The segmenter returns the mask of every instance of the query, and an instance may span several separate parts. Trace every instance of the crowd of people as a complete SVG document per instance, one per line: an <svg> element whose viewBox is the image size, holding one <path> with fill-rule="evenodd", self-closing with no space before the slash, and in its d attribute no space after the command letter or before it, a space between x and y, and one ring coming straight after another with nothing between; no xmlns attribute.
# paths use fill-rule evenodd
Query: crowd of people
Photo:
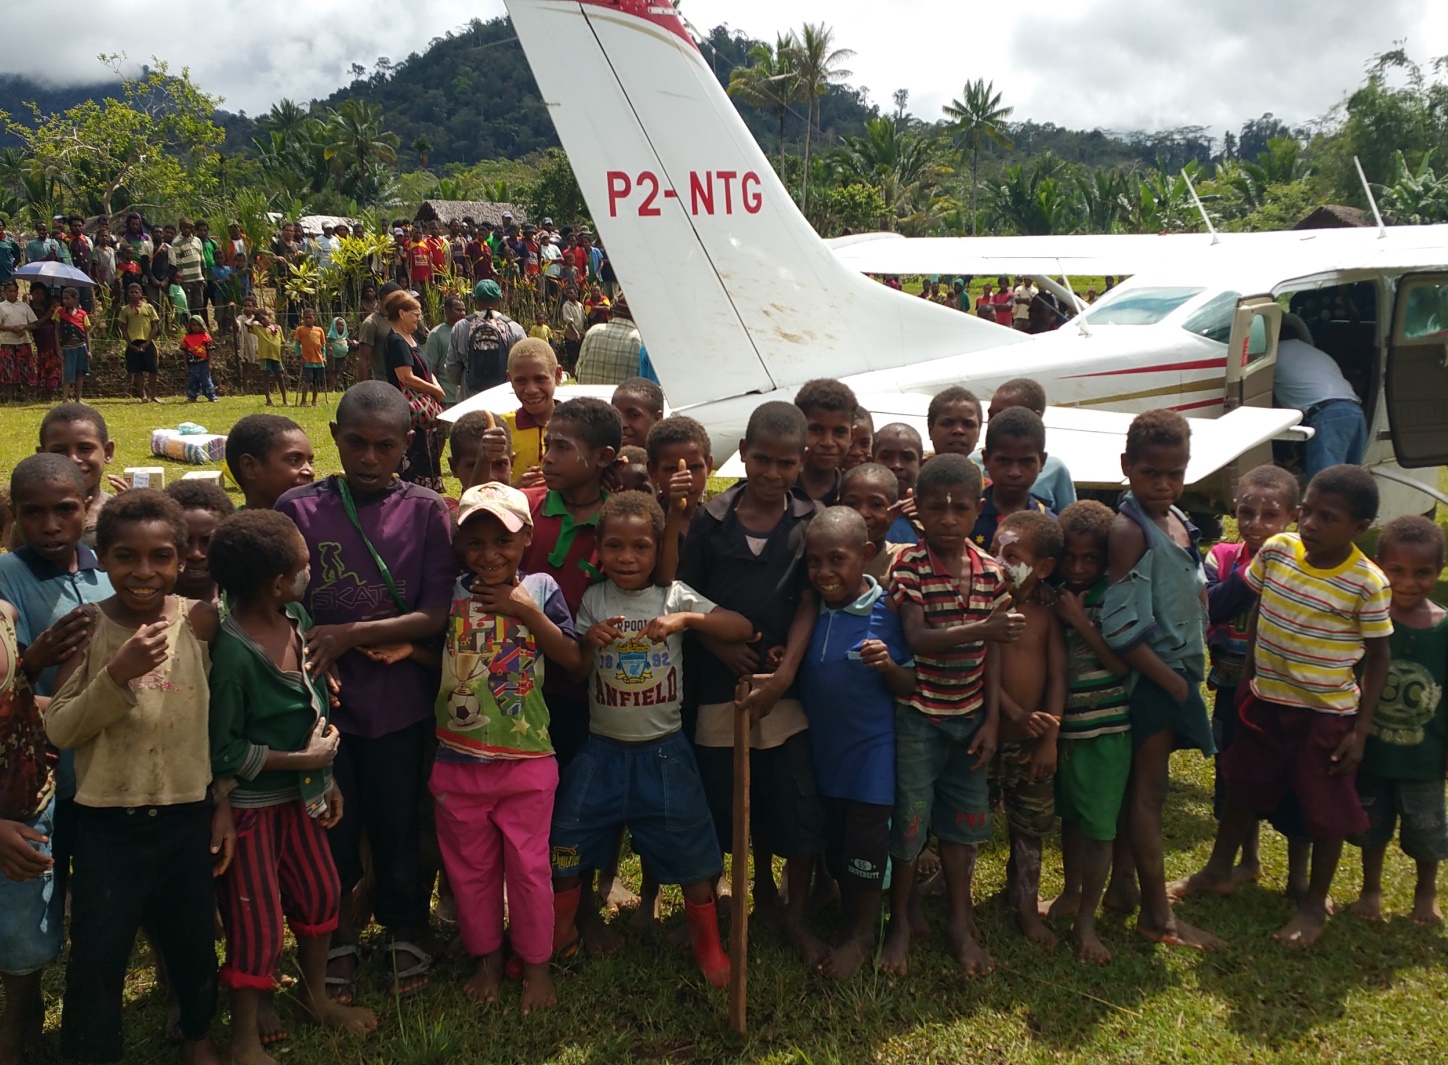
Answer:
<svg viewBox="0 0 1448 1065"><path fill-rule="evenodd" d="M356 1003L366 927L376 922L391 993L411 995L429 984L450 922L476 965L463 990L487 1003L518 977L524 1013L555 1004L554 959L618 950L622 936L604 912L631 903L645 925L660 918L660 884L681 887L687 941L703 979L722 988L731 972L718 932L722 862L732 840L734 720L749 717L755 913L773 918L806 966L843 981L871 963L902 978L922 937L925 885L944 882L946 948L967 976L995 967L973 909L975 855L1003 812L1009 841L1008 894L1021 934L1046 949L1066 926L1082 963L1111 962L1095 923L1101 906L1139 913L1135 930L1159 943L1214 950L1222 942L1176 915L1175 900L1258 878L1261 821L1288 837L1294 914L1275 938L1306 949L1323 935L1344 840L1361 848L1365 880L1355 913L1381 917L1383 856L1396 831L1418 871L1413 920L1437 924L1436 874L1448 848L1444 809L1446 616L1429 597L1443 564L1443 532L1423 517L1390 521L1371 560L1355 544L1377 516L1377 487L1361 466L1330 466L1305 485L1273 465L1243 475L1234 505L1240 539L1203 553L1179 501L1192 448L1189 422L1168 409L1136 416L1121 461L1129 487L1116 508L1077 498L1067 465L1045 450L1045 390L1028 378L1006 382L983 404L964 387L945 388L928 406L928 442L903 422L876 427L846 384L822 378L753 411L740 447L745 476L709 499L713 445L699 422L665 412L658 383L635 375L604 400L554 398L561 372L554 346L537 334L475 348L498 294L481 280L478 318L453 305L444 362L485 350L514 390L516 408L458 418L445 441L458 498L398 476L416 455L429 360L411 344L416 299L389 292L383 371L342 395L333 430L342 472L316 480L307 433L280 414L248 414L229 432L226 457L246 506L195 482L110 493L108 427L94 408L63 402L41 420L37 451L10 474L13 552L0 557L0 907L5 1046L34 1046L45 1016L41 977L69 939L59 1050L75 1061L121 1057L123 988L134 934L144 930L166 972L188 1061L209 1062L219 983L230 991L232 1060L266 1065L285 923L295 935L304 1006L316 1022L363 1036L379 1022ZM1217 756L1219 833L1206 868L1169 884L1163 860L1169 757L1180 748ZM1064 892L1039 900L1044 838L1060 831ZM838 892L839 931L826 941L809 902ZM625 831L642 863L638 897L618 880ZM217 910L226 935L220 967L211 940Z"/></svg>
<svg viewBox="0 0 1448 1065"><path fill-rule="evenodd" d="M1050 332L1072 318L1076 312L1062 294L1038 287L1032 278L1024 275L1015 276L1014 285L1008 275L1000 275L993 284L989 279L983 283L981 294L972 301L971 292L975 278L970 274L953 278L931 275L921 279L920 298L968 313L1006 327L1033 334ZM1088 305L1115 287L1118 278L1106 274L1100 294L1093 284L1080 297ZM880 280L889 287L902 291L902 282L898 277L886 276Z"/></svg>

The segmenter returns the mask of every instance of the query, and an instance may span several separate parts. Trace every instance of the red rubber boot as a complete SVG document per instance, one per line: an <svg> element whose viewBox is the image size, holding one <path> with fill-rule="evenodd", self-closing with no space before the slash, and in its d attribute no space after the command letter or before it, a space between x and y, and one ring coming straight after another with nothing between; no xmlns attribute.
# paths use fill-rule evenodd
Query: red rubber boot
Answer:
<svg viewBox="0 0 1448 1065"><path fill-rule="evenodd" d="M707 981L716 988L728 987L730 975L730 959L720 944L715 901L696 905L685 900L686 917L694 957Z"/></svg>

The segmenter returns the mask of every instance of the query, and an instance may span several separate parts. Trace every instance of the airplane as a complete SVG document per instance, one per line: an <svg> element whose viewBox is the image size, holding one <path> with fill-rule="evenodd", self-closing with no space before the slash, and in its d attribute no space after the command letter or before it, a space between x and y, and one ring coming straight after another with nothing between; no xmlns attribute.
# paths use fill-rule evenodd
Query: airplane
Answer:
<svg viewBox="0 0 1448 1065"><path fill-rule="evenodd" d="M928 242L875 234L826 243L811 229L731 103L674 6L664 0L506 0L506 6L672 408L705 424L720 459L734 454L751 412L766 400L789 400L806 380L828 376L848 384L877 422L905 421L922 430L930 396L948 385L964 385L984 396L1010 377L1035 376L1053 398L1045 416L1048 450L1064 458L1078 486L1120 490L1122 442L1133 412L1164 405L1186 412L1194 429L1188 482L1194 498L1218 507L1230 503L1236 471L1270 459L1271 442L1306 439L1299 411L1271 407L1271 372L1283 308L1275 296L1367 282L1374 286L1373 321L1348 323L1375 345L1361 375L1373 438L1369 464L1385 489L1381 520L1448 501L1436 488L1437 466L1448 460L1448 346L1448 275L1448 226L1272 234L942 239ZM884 286L863 273L918 273L930 255L934 273L1134 274L1054 338L1039 339ZM506 384L454 407L447 416L512 405ZM1141 305L1163 306L1173 304L1149 323Z"/></svg>

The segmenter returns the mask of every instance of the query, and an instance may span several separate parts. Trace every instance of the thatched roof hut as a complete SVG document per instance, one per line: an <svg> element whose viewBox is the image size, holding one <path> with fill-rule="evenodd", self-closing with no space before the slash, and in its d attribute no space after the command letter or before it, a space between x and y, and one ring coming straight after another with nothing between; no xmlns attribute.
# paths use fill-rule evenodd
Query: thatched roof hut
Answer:
<svg viewBox="0 0 1448 1065"><path fill-rule="evenodd" d="M521 225L528 220L526 209L515 203L476 201L428 200L422 202L415 215L415 221L424 222L439 221L445 225L454 220L460 221L465 217L471 217L476 223L499 222L505 212L511 214L515 222Z"/></svg>
<svg viewBox="0 0 1448 1065"><path fill-rule="evenodd" d="M1372 224L1371 216L1364 210L1348 206L1328 204L1316 208L1292 227L1295 230L1346 228L1367 226Z"/></svg>

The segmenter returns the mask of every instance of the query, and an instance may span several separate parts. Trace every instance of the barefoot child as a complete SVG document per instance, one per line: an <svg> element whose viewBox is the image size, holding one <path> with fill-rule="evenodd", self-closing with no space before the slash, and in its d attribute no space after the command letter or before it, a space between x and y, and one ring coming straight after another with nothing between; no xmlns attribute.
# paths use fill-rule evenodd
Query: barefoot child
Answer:
<svg viewBox="0 0 1448 1065"><path fill-rule="evenodd" d="M271 394L274 386L279 387L281 406L288 405L282 362L282 335L280 327L272 320L270 312L258 306L250 320L248 329L256 341L258 357L262 371L267 406L273 406Z"/></svg>
<svg viewBox="0 0 1448 1065"><path fill-rule="evenodd" d="M1077 959L1083 963L1106 964L1111 956L1096 932L1096 917L1113 861L1113 849L1131 767L1132 753L1125 681L1130 667L1106 645L1099 622L1107 581L1107 541L1115 516L1108 507L1091 499L1070 504L1058 518L1062 533L1061 584L1055 609L1064 630L1067 658L1067 699L1059 733L1055 799L1062 824L1063 894L1049 906L1047 920L1074 917L1073 935ZM1124 846L1115 849L1123 866L1132 863L1130 849Z"/></svg>
<svg viewBox="0 0 1448 1065"><path fill-rule="evenodd" d="M913 660L888 594L875 578L865 573L866 560L873 550L862 516L848 507L832 507L815 517L806 530L806 568L821 605L808 653L800 666L800 683L819 792L824 797L826 861L841 890L843 913L838 941L818 965L824 976L848 979L872 956L888 857L889 825L895 793L895 698L910 695L915 686ZM846 473L846 495L852 476L864 467ZM893 487L894 479L883 467L878 467Z"/></svg>
<svg viewBox="0 0 1448 1065"><path fill-rule="evenodd" d="M904 976L912 933L910 911L916 878L915 865L930 830L939 839L949 907L948 943L965 975L982 975L994 969L994 961L981 944L973 915L971 891L977 847L990 836L987 772L997 745L1000 683L1000 656L987 654L987 642L1008 643L1020 637L1026 618L1010 609L1005 577L997 562L969 542L982 495L980 470L963 453L938 455L922 468L915 491L924 532L922 542L899 557L891 577L891 590L916 667L916 693L901 700L896 712L896 786L890 849L892 861L891 916L879 965L885 971Z"/></svg>
<svg viewBox="0 0 1448 1065"><path fill-rule="evenodd" d="M311 394L311 406L316 407L319 390L327 388L327 368L328 358L326 334L317 323L315 310L309 307L303 310L301 323L294 332L294 339L299 346L302 366L302 378L299 390L298 406L307 406L307 393Z"/></svg>
<svg viewBox="0 0 1448 1065"><path fill-rule="evenodd" d="M796 487L810 498L817 500L824 506L833 506L838 500L842 464L851 446L855 411L858 404L853 392L845 385L833 379L816 379L805 383L796 394L795 404L805 416L807 428L805 460Z"/></svg>
<svg viewBox="0 0 1448 1065"><path fill-rule="evenodd" d="M314 451L308 436L296 422L284 416L260 413L245 416L236 422L228 434L226 445L226 467L242 492L246 509L272 509L282 495L293 488L313 482Z"/></svg>
<svg viewBox="0 0 1448 1065"><path fill-rule="evenodd" d="M584 871L606 868L614 859L620 831L627 825L639 856L660 883L681 885L694 958L706 980L715 988L728 985L729 960L719 941L713 885L723 866L694 755L682 731L683 635L687 629L723 643L743 643L754 631L746 617L719 607L681 581L655 585L655 566L666 520L655 499L642 493L620 492L605 503L598 516L598 562L607 580L586 590L577 620L586 657L577 673L589 685L590 733L577 760L564 774L558 790L550 836L555 895L554 945L563 950L579 937L574 924Z"/></svg>
<svg viewBox="0 0 1448 1065"><path fill-rule="evenodd" d="M840 504L858 512L864 520L871 549L865 562L864 572L888 589L889 572L900 555L913 545L890 542L888 538L892 522L896 517L896 505L899 499L897 478L885 466L866 461L846 471L841 482Z"/></svg>
<svg viewBox="0 0 1448 1065"><path fill-rule="evenodd" d="M87 311L80 306L80 295L77 289L68 287L63 291L62 306L56 317L62 356L62 398L71 393L75 402L81 402L83 398L84 379L90 374L89 351L90 319Z"/></svg>
<svg viewBox="0 0 1448 1065"><path fill-rule="evenodd" d="M887 467L897 477L898 511L886 535L887 542L913 546L920 541L920 531L914 520L913 493L923 459L923 445L917 430L904 423L889 423L875 434L873 461Z"/></svg>
<svg viewBox="0 0 1448 1065"><path fill-rule="evenodd" d="M987 426L982 457L987 484L983 491L980 511L972 536L973 542L983 550L991 550L997 526L1004 516L1019 512L1033 512L1054 517L1052 511L1043 500L1031 491L1045 458L1045 428L1039 417L1024 407L1013 407L1002 411Z"/></svg>
<svg viewBox="0 0 1448 1065"><path fill-rule="evenodd" d="M1059 622L1050 606L1034 601L1033 594L1054 571L1062 546L1061 531L1054 517L1035 511L1017 511L1002 519L994 535L994 554L1007 576L1016 610L1027 620L1018 640L1000 647L1000 725L997 751L991 770L992 810L1002 804L1008 819L1010 851L1007 873L1007 897L1016 909L1018 925L1028 940L1046 949L1055 945L1056 937L1040 916L1039 895L1042 840L1053 831L1055 822L1054 781L1058 753L1057 741L1066 699L1066 647Z"/></svg>
<svg viewBox="0 0 1448 1065"><path fill-rule="evenodd" d="M1232 859L1257 817L1270 815L1289 794L1297 800L1312 847L1310 882L1293 917L1273 937L1285 945L1308 948L1322 936L1328 917L1328 897L1345 837L1366 832L1370 826L1353 783L1389 672L1392 628L1389 581L1352 541L1366 532L1378 510L1378 491L1373 477L1363 467L1340 465L1324 469L1309 484L1302 503L1298 533L1284 533L1268 540L1247 570L1247 584L1260 598L1252 613L1239 705L1240 728L1223 762L1228 804L1203 878L1229 880ZM1355 668L1362 661L1360 682Z"/></svg>
<svg viewBox="0 0 1448 1065"><path fill-rule="evenodd" d="M182 479L167 485L164 491L182 507L189 532L188 544L183 560L183 571L176 584L177 594L204 602L218 602L217 584L209 568L208 555L213 538L220 523L234 512L235 508L229 496L218 485L208 482Z"/></svg>
<svg viewBox="0 0 1448 1065"><path fill-rule="evenodd" d="M478 965L463 992L480 1003L497 1000L504 972L504 887L506 883L511 947L523 965L523 1013L557 1003L548 966L553 953L554 903L547 836L559 777L543 693L544 654L575 670L582 661L571 616L558 584L547 573L522 574L518 567L531 537L532 521L525 495L504 483L485 483L465 490L457 512L454 550L468 572L455 584L435 712L438 752L431 776L440 849L456 898L463 943Z"/></svg>
<svg viewBox="0 0 1448 1065"><path fill-rule="evenodd" d="M556 408L554 394L562 373L551 345L536 338L525 338L513 345L508 356L508 378L520 406L514 411L501 414L499 420L507 426L515 454L515 486L531 488L544 484L541 466L547 428Z"/></svg>
<svg viewBox="0 0 1448 1065"><path fill-rule="evenodd" d="M325 993L327 952L338 917L340 885L326 835L343 817L343 801L330 771L341 737L327 722L328 699L325 678L310 669L304 641L311 622L298 601L309 581L307 545L289 518L272 510L250 510L221 523L210 545L210 568L230 607L213 647L210 677L210 745L213 774L232 785L228 796L238 837L233 862L218 882L218 899L226 935L226 960L219 977L232 994L232 1060L240 1065L275 1065L258 1036L258 1012L264 995L272 990L283 952L284 917L296 937L302 1007L319 1024L365 1034L376 1028L373 1012L337 1005Z"/></svg>
<svg viewBox="0 0 1448 1065"><path fill-rule="evenodd" d="M1137 416L1130 425L1120 466L1130 485L1108 539L1108 584L1100 621L1107 645L1133 669L1127 680L1133 749L1133 771L1129 804L1129 828L1141 895L1137 933L1155 941L1201 949L1218 949L1222 941L1179 920L1172 912L1164 877L1162 819L1172 750L1196 747L1208 756L1215 750L1200 685L1204 677L1205 582L1195 528L1175 505L1183 490L1190 453L1190 427L1180 413L1156 409Z"/></svg>
<svg viewBox="0 0 1448 1065"><path fill-rule="evenodd" d="M615 388L610 401L620 414L623 426L623 446L645 447L652 427L664 417L664 395L658 384L643 377L634 377L624 381Z"/></svg>
<svg viewBox="0 0 1448 1065"><path fill-rule="evenodd" d="M1448 663L1448 612L1429 598L1443 569L1445 536L1438 525L1423 516L1404 516L1387 523L1377 545L1377 560L1391 587L1390 613L1394 628L1389 643L1392 654L1388 680L1366 743L1355 785L1370 824L1367 832L1351 840L1362 849L1363 885L1361 896L1349 909L1368 920L1382 920L1382 874L1385 855L1397 822L1401 821L1400 846L1417 865L1412 920L1420 926L1441 924L1436 885L1439 863L1448 857L1448 833L1444 810L1444 770L1448 731L1442 694Z"/></svg>
<svg viewBox="0 0 1448 1065"><path fill-rule="evenodd" d="M183 1053L190 1064L219 1061L207 1033L215 1011L217 976L212 938L215 909L213 876L229 862L232 837L226 802L213 808L208 733L208 643L216 636L217 616L213 606L172 596L188 534L179 505L162 493L142 488L115 496L102 511L97 532L99 556L116 592L98 605L97 624L86 651L65 662L44 721L50 739L58 748L74 750L77 781L70 931L72 947L67 970L60 1047L63 1057L88 1061L115 1061L123 1056L122 995L134 938L144 919L152 931L179 1002Z"/></svg>

